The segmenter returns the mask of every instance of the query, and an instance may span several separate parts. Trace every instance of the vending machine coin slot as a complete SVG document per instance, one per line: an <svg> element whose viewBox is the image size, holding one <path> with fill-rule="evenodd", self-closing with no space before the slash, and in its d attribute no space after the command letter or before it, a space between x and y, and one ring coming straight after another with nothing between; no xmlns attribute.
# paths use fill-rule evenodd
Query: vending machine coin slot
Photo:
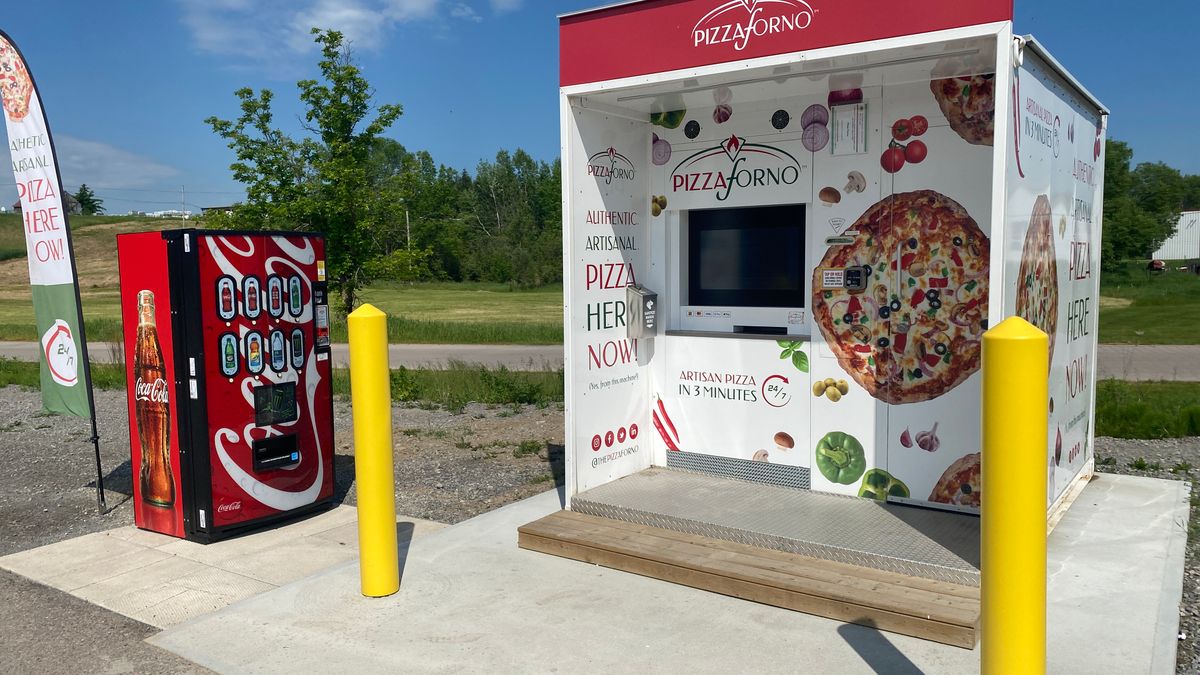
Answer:
<svg viewBox="0 0 1200 675"><path fill-rule="evenodd" d="M253 465L254 471L259 472L266 471L296 464L300 459L296 435L284 435L255 440L252 445Z"/></svg>

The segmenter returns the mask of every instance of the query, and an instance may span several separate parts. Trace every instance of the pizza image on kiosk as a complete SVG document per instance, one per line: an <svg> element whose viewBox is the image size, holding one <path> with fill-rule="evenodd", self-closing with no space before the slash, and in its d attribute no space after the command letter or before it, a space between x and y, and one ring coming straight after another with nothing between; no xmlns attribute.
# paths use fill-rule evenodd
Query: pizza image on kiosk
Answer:
<svg viewBox="0 0 1200 675"><path fill-rule="evenodd" d="M21 122L29 113L29 104L33 89L33 83L22 59L14 46L2 37L0 37L0 98L8 118L13 122Z"/></svg>
<svg viewBox="0 0 1200 675"><path fill-rule="evenodd" d="M1035 202L1023 245L1018 275L1015 313L1049 335L1049 362L1052 362L1057 324L1058 302L1057 267L1055 255L1052 216L1049 198L1045 195L1039 195Z"/></svg>
<svg viewBox="0 0 1200 675"><path fill-rule="evenodd" d="M986 329L990 241L967 211L950 197L929 189L888 196L868 209L847 231L857 232L852 243L829 248L813 274L813 316L818 327L842 368L873 397L893 405L931 400L958 386L980 367L981 337ZM823 286L824 271L860 267L867 277L865 290Z"/></svg>
<svg viewBox="0 0 1200 675"><path fill-rule="evenodd" d="M941 62L933 70L934 79L930 81L930 91L951 128L966 142L974 145L993 146L995 103L995 77L991 74L960 75L955 72L970 68L965 61L953 59ZM946 77L936 77L939 75L953 75Z"/></svg>
<svg viewBox="0 0 1200 675"><path fill-rule="evenodd" d="M930 494L928 501L977 508L981 506L982 497L981 466L981 453L972 453L959 458L944 471Z"/></svg>

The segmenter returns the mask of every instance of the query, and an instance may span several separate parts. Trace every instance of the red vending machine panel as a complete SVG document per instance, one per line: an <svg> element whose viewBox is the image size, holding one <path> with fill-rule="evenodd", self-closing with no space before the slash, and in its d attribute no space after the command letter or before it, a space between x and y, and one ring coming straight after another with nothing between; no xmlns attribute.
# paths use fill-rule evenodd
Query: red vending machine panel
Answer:
<svg viewBox="0 0 1200 675"><path fill-rule="evenodd" d="M295 233L249 233L183 230L119 236L126 341L147 331L124 306L140 307L134 281L147 272L135 251L145 249L159 254L170 310L168 343L162 347L176 404L167 413L179 448L175 462L182 523L173 532L139 517L138 526L208 542L254 526L329 505L333 495L333 443L331 377L324 239L319 236ZM141 448L148 437L136 421L148 416L131 403L132 447ZM131 393L136 389L137 369L145 366L130 365Z"/></svg>
<svg viewBox="0 0 1200 675"><path fill-rule="evenodd" d="M185 536L182 504L180 446L176 393L171 294L166 241L156 232L118 236L118 252L120 263L120 298L123 321L124 356L127 370L128 407L135 520L140 527L175 536Z"/></svg>
<svg viewBox="0 0 1200 675"><path fill-rule="evenodd" d="M318 275L317 260L324 261L324 241L316 237L203 236L199 240L199 281L203 344L213 355L205 360L207 433L212 471L212 522L218 528L301 508L332 496L331 367L328 351L318 351L315 340L313 291L325 285ZM233 320L222 319L227 292L232 287L236 312Z"/></svg>

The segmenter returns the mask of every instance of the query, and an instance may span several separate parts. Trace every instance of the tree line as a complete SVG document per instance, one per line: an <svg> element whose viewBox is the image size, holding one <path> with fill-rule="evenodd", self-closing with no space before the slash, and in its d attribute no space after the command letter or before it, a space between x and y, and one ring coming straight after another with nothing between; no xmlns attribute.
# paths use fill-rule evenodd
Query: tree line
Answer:
<svg viewBox="0 0 1200 675"><path fill-rule="evenodd" d="M1109 139L1106 143L1101 258L1102 269L1113 270L1123 261L1133 259L1147 259L1174 231L1180 211L1200 210L1200 175L1187 175L1161 162L1145 162L1132 166L1133 149L1126 142Z"/></svg>
<svg viewBox="0 0 1200 675"><path fill-rule="evenodd" d="M375 279L502 282L525 287L562 281L561 163L538 162L522 150L498 152L494 160L481 160L473 174L437 164L427 151L412 151L382 134L403 114L400 104L375 105L371 88L346 47L341 32L312 29L321 51L320 79L297 82L304 109L302 137L289 136L274 125L271 90L238 89L241 113L235 121L211 117L205 121L237 155L231 169L235 178L246 186L247 198L230 213L207 216L209 227L322 232L327 238L327 265L332 284L347 311L356 305L359 287ZM1126 142L1107 140L1101 261L1104 268L1113 270L1122 260L1147 258L1173 231L1180 210L1200 209L1200 175L1186 175L1162 163L1131 164L1133 150Z"/></svg>
<svg viewBox="0 0 1200 675"><path fill-rule="evenodd" d="M233 177L246 186L247 199L229 212L207 216L207 226L219 228L316 231L326 235L328 276L346 311L357 306L358 289L373 279L487 281L533 286L561 281L561 164L536 161L522 150L498 152L494 160L479 162L474 175L437 164L427 151L412 152L383 134L403 114L397 104L374 105L372 89L348 51L341 32L312 29L321 51L320 79L297 82L303 108L303 136L292 137L275 126L272 110L273 92L244 88L237 91L241 113L234 121L211 117L204 121L234 150Z"/></svg>

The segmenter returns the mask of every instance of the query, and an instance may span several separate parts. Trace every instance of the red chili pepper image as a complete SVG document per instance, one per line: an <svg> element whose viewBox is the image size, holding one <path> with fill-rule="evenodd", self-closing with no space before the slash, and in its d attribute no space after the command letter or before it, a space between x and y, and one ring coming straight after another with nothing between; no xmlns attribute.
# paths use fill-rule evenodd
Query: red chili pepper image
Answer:
<svg viewBox="0 0 1200 675"><path fill-rule="evenodd" d="M652 420L656 428L670 451L679 451L678 447L668 434L660 419L657 411L652 411Z"/></svg>
<svg viewBox="0 0 1200 675"><path fill-rule="evenodd" d="M678 442L679 436L678 432L671 419L667 413L661 397L657 401L657 406L660 413L662 421L666 424L675 440Z"/></svg>

